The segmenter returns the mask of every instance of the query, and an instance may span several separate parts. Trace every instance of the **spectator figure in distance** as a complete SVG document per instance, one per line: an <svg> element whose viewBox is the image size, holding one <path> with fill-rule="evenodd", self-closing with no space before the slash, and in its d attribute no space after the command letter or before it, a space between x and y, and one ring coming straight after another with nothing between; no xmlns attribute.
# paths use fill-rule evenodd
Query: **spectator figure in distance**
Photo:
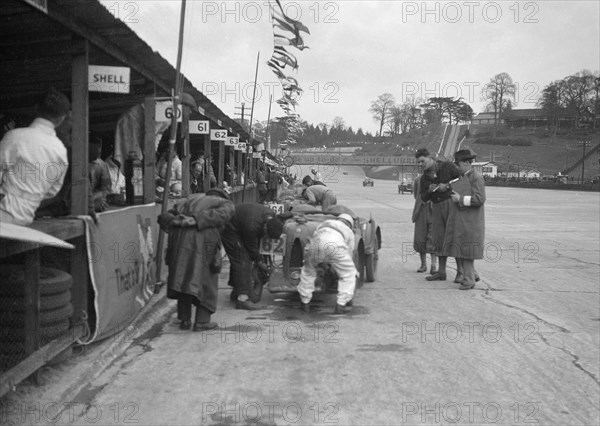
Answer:
<svg viewBox="0 0 600 426"><path fill-rule="evenodd" d="M431 260L431 265L430 274L437 273L437 259L435 253L435 249L432 238L432 207L430 201L425 202L421 200L421 195L427 190L428 186L427 182L432 180L434 172L431 167L428 169L424 169L420 175L414 180L413 194L415 201L412 216L412 221L415 225L414 229L413 248L420 256L421 265L417 271L419 273L427 271L427 254L430 254ZM420 149L419 154L424 154ZM430 162L430 167L434 164ZM421 182L425 179L425 183Z"/></svg>
<svg viewBox="0 0 600 426"><path fill-rule="evenodd" d="M322 263L334 269L338 277L338 290L336 307L334 313L341 314L350 312L358 273L353 261L353 253L355 241L353 229L354 219L348 214L342 213L335 219L327 220L317 227L306 246L304 262L301 272L300 282L297 288L300 295L303 311L308 312L314 291L317 274L316 268Z"/></svg>
<svg viewBox="0 0 600 426"><path fill-rule="evenodd" d="M107 196L111 193L112 183L109 167L101 158L102 148L102 140L96 136L89 142L89 158L90 162L88 166L89 170L88 171L90 183L90 189L95 212L100 212L105 211L108 206L107 200Z"/></svg>
<svg viewBox="0 0 600 426"><path fill-rule="evenodd" d="M323 182L323 178L320 172L319 173L315 166L311 167L311 173L313 174L315 182L316 181Z"/></svg>
<svg viewBox="0 0 600 426"><path fill-rule="evenodd" d="M4 195L0 200L0 222L21 225L29 225L34 219L36 211L43 200L51 198L58 194L63 184L68 167L67 149L57 136L56 129L66 118L70 109L70 103L67 97L53 88L49 88L43 99L36 107L36 117L28 127L14 129L7 132L0 142L0 194Z"/></svg>
<svg viewBox="0 0 600 426"><path fill-rule="evenodd" d="M216 328L217 324L210 321L217 307L218 277L221 266L221 246L220 231L234 215L234 205L226 193L219 189L211 189L205 194L193 194L175 205L168 213L159 215L158 221L162 229L168 233L168 246L166 256L166 263L169 268L167 294L168 298L177 300L177 311L181 329L186 330L191 328L192 304L196 309L193 331L199 331Z"/></svg>
<svg viewBox="0 0 600 426"><path fill-rule="evenodd" d="M258 305L259 300L250 300L252 284L252 269L254 263L263 271L268 272L268 266L262 260L259 250L260 240L266 236L273 239L280 238L283 228L283 224L269 207L255 203L243 203L235 205L235 214L222 233L222 239L224 247L230 262L229 286L233 287L230 300L236 304L236 309L255 310L262 308Z"/></svg>
<svg viewBox="0 0 600 426"><path fill-rule="evenodd" d="M450 250L448 254L456 258L458 273L455 282L460 283L460 290L468 290L474 288L475 284L479 279L474 266L475 259L483 259L485 231L485 221L484 204L486 199L484 178L479 173L471 168L471 164L476 156L468 148L455 152L455 162L460 170L462 176L457 182L452 184L451 199L453 203L448 221L447 234L448 245Z"/></svg>
<svg viewBox="0 0 600 426"><path fill-rule="evenodd" d="M449 247L445 240L450 209L452 201L451 197L450 182L460 177L460 172L458 168L454 163L445 161L437 161L430 157L428 150L422 149L415 154L417 161L425 170L430 169L434 171L433 175L423 175L421 182L422 185L427 185L427 189L421 193L421 200L425 202L432 201L432 238L439 264L438 272L432 274L426 277L427 281L443 280L447 280L446 267Z"/></svg>
<svg viewBox="0 0 600 426"><path fill-rule="evenodd" d="M256 180L258 191L258 202L262 204L266 201L267 191L267 182L266 178L264 165L261 165L258 169L256 173Z"/></svg>
<svg viewBox="0 0 600 426"><path fill-rule="evenodd" d="M203 171L204 169L202 161L196 160L191 163L190 168L190 194L200 193L204 192L203 183Z"/></svg>
<svg viewBox="0 0 600 426"><path fill-rule="evenodd" d="M124 204L125 200L125 178L121 170L121 165L119 161L113 158L112 154L105 161L108 167L110 175L111 181L111 189L110 193L112 199L116 199L119 201L115 204ZM111 203L109 199L109 204Z"/></svg>
<svg viewBox="0 0 600 426"><path fill-rule="evenodd" d="M268 169L267 180L267 187L266 202L275 202L277 198L278 187L282 180L281 176L276 172L275 168L271 167Z"/></svg>
<svg viewBox="0 0 600 426"><path fill-rule="evenodd" d="M329 188L323 185L312 185L303 190L302 196L308 200L307 203L314 206L321 205L322 210L325 211L331 206L337 204L337 198L333 191Z"/></svg>

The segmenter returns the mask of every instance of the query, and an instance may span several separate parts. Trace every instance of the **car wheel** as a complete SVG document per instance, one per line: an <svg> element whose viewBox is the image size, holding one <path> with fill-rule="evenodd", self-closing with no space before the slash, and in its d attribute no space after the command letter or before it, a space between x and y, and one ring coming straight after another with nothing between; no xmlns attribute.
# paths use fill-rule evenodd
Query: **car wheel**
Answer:
<svg viewBox="0 0 600 426"><path fill-rule="evenodd" d="M379 245L377 236L376 235L374 243L373 253L367 254L365 262L366 276L366 282L372 282L376 281L377 268L378 260L378 247Z"/></svg>
<svg viewBox="0 0 600 426"><path fill-rule="evenodd" d="M361 242L361 245L359 245L358 254L357 269L359 274L357 278L356 279L356 283L355 287L358 288L362 288L364 283L365 275L365 258L364 247Z"/></svg>

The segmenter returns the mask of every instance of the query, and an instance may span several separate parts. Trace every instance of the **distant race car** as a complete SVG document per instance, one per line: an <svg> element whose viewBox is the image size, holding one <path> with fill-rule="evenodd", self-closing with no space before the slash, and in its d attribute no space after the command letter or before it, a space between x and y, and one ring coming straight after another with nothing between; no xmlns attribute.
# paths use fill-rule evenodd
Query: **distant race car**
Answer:
<svg viewBox="0 0 600 426"><path fill-rule="evenodd" d="M374 180L368 177L366 177L363 181L363 187L368 186L374 187Z"/></svg>
<svg viewBox="0 0 600 426"><path fill-rule="evenodd" d="M332 206L325 212L307 204L295 204L292 210L287 212L288 217L285 221L282 235L279 240L268 240L261 244L261 253L270 266L270 275L267 279L269 292L296 292L300 277L300 272L302 267L305 247L318 225L326 220L335 218L342 213L349 213L354 219L355 246L353 253L353 259L359 274L357 278L357 288L362 287L363 283L375 281L378 261L378 253L381 246L381 230L373 218L365 218L356 216L349 208L339 205ZM337 277L334 271L326 265L320 265L316 284L317 292L337 293Z"/></svg>
<svg viewBox="0 0 600 426"><path fill-rule="evenodd" d="M405 182L401 182L398 186L398 192L399 194L403 194L406 192L412 193L413 191L413 182L411 181L403 181Z"/></svg>

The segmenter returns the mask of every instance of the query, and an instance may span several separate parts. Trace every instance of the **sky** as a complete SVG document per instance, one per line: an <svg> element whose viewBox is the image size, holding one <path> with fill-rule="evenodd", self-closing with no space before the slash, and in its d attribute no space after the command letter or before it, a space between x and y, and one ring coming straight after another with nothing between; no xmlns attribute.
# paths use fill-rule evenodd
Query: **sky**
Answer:
<svg viewBox="0 0 600 426"><path fill-rule="evenodd" d="M289 17L301 21L311 32L303 38L308 49L287 48L298 60L299 68L289 74L296 78L303 92L296 110L302 119L313 124L332 123L335 117L342 117L346 126L374 133L380 128L369 111L371 103L384 93L391 93L399 104L413 96L425 99L436 96L462 97L477 113L483 111L486 102L481 99L482 90L494 75L506 71L518 87L514 108L534 108L541 92L547 84L586 69L594 72L600 70L600 1L429 1L281 1L282 6ZM275 102L283 94L278 80L266 64L273 52L274 41L267 0L249 1L211 1L187 0L182 71L188 79L225 113L234 119L243 101L248 119L252 102L257 59L260 54L253 121L266 121L269 116L270 94L274 95L270 118L286 115ZM140 0L136 1L100 0L104 5L174 66L176 62L181 1Z"/></svg>

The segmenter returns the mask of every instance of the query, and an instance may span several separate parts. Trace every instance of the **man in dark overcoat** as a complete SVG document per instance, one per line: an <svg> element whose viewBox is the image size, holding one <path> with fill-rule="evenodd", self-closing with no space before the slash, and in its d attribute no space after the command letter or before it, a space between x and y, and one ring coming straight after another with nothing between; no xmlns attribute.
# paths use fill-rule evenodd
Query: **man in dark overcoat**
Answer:
<svg viewBox="0 0 600 426"><path fill-rule="evenodd" d="M235 205L235 214L222 233L222 239L224 247L230 262L230 272L228 285L233 287L230 299L236 303L236 309L256 310L262 308L257 304L259 300L248 300L252 294L253 264L265 272L269 269L262 259L259 250L261 239L266 236L273 239L280 238L283 228L283 224L276 216L275 212L268 207L258 203L243 203Z"/></svg>
<svg viewBox="0 0 600 426"><path fill-rule="evenodd" d="M425 202L432 201L432 238L439 264L438 271L431 275L426 277L427 281L444 280L447 278L446 269L447 257L449 256L448 249L448 245L445 240L450 208L452 202L451 197L450 182L460 177L460 173L458 168L454 163L445 161L436 161L424 153L418 151L417 162L422 165L432 162L436 163L433 166L434 174L430 176L425 174L421 183L427 185L427 189L421 196L421 200ZM426 170L430 166L425 166Z"/></svg>
<svg viewBox="0 0 600 426"><path fill-rule="evenodd" d="M476 156L469 149L456 151L455 161L461 172L460 180L452 184L452 192L451 197L453 204L450 210L446 239L449 250L448 255L456 258L459 275L462 271L462 280L457 276L457 281L462 281L460 289L465 290L473 289L478 278L474 266L474 259L483 259L485 230L485 221L484 204L486 200L485 187L485 182L482 175L471 168L471 164Z"/></svg>
<svg viewBox="0 0 600 426"><path fill-rule="evenodd" d="M218 285L218 275L221 263L221 246L220 231L234 215L234 205L227 194L220 189L211 189L205 194L192 194L186 199L176 204L168 213L159 215L158 221L162 229L169 233L166 263L169 268L167 294L168 298L177 300L178 315L181 329L189 329L191 325L191 304L196 306L194 331L215 328L217 324L209 321L216 310Z"/></svg>

